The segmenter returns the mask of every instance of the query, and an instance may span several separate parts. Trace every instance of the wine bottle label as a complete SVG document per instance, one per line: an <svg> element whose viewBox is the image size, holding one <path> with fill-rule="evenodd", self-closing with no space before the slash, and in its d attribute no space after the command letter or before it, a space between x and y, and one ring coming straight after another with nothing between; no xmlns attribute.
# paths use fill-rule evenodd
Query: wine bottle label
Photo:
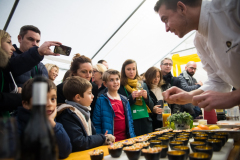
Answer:
<svg viewBox="0 0 240 160"><path fill-rule="evenodd" d="M45 82L36 82L34 83L33 84L33 92L32 92L33 94L32 105L46 105L47 99L47 90L48 84Z"/></svg>

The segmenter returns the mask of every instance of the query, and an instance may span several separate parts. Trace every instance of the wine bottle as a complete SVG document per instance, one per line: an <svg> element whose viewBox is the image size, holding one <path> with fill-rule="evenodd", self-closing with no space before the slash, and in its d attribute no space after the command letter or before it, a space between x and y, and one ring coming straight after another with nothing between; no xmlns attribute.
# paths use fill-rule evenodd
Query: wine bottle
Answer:
<svg viewBox="0 0 240 160"><path fill-rule="evenodd" d="M33 82L32 101L32 107L31 116L23 134L22 144L21 151L22 149L21 155L21 159L24 160L57 160L58 158L58 148L57 148L53 130L46 115L47 93L48 86L46 78L41 76L37 76L39 77L34 78Z"/></svg>

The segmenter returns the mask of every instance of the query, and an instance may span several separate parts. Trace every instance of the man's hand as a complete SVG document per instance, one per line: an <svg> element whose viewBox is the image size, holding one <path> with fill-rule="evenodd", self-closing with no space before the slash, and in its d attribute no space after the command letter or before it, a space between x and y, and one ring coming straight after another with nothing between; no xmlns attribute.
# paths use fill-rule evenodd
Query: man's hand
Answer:
<svg viewBox="0 0 240 160"><path fill-rule="evenodd" d="M174 86L175 87L172 87L164 92L163 93L164 100L165 100L170 104L184 104L191 103L192 101L193 94L192 96L190 92L187 92L181 89Z"/></svg>
<svg viewBox="0 0 240 160"><path fill-rule="evenodd" d="M20 87L18 87L18 93L21 94L22 92L22 88Z"/></svg>
<svg viewBox="0 0 240 160"><path fill-rule="evenodd" d="M43 43L38 49L39 54L42 56L46 55L50 55L59 56L59 54L55 53L52 52L50 48L52 46L59 46L62 44L60 42L54 41L47 41Z"/></svg>
<svg viewBox="0 0 240 160"><path fill-rule="evenodd" d="M197 82L199 83L195 83L201 85L202 86L203 85L202 81Z"/></svg>
<svg viewBox="0 0 240 160"><path fill-rule="evenodd" d="M200 108L204 108L204 110L209 111L213 109L227 109L232 107L236 105L238 103L234 100L235 98L235 94L237 97L237 93L236 91L234 92L223 93L211 91L205 91L207 92L203 92L201 95L195 96L193 98L193 105L199 106Z"/></svg>
<svg viewBox="0 0 240 160"><path fill-rule="evenodd" d="M155 105L153 108L153 113L158 114L162 114L162 108L159 107L162 105Z"/></svg>

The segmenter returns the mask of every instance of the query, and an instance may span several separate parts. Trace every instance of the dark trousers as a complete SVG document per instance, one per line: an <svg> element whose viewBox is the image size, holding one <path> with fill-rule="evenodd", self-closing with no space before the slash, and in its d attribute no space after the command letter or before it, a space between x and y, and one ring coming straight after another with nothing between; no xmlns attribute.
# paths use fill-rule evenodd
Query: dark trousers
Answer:
<svg viewBox="0 0 240 160"><path fill-rule="evenodd" d="M152 132L153 132L152 124L152 120L151 117L146 117L148 118L144 118L133 120L135 135L138 136Z"/></svg>

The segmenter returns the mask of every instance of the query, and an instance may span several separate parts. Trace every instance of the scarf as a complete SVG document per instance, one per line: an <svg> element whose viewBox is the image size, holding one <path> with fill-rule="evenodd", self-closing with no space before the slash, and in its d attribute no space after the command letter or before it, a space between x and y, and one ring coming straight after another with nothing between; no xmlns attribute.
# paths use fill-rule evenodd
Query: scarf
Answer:
<svg viewBox="0 0 240 160"><path fill-rule="evenodd" d="M131 92L136 91L139 90L135 87L137 87L138 80L137 79L131 80L133 79L128 79L128 84L124 86L129 93L133 93ZM141 106L143 105L142 98L142 96L141 96L137 98L136 97L136 101L135 104ZM148 113L152 113L151 112L150 108L146 105Z"/></svg>
<svg viewBox="0 0 240 160"><path fill-rule="evenodd" d="M194 81L194 78L188 74L186 70L185 70L181 73L183 73L183 77L187 80L188 80L188 85L193 86L191 85L195 85L196 81L195 79Z"/></svg>
<svg viewBox="0 0 240 160"><path fill-rule="evenodd" d="M88 136L91 136L92 134L91 121L90 117L90 113L89 111L91 110L89 106L89 108L81 105L77 103L72 101L67 101L66 99L66 103L68 104L62 104L62 105L58 107L57 112L58 110L58 114L61 114L62 111L66 109L69 109L76 114L82 123L85 130Z"/></svg>
<svg viewBox="0 0 240 160"><path fill-rule="evenodd" d="M162 100L163 100L162 92L161 88L156 85L152 84L152 88L151 91L153 92L157 99L157 101Z"/></svg>

